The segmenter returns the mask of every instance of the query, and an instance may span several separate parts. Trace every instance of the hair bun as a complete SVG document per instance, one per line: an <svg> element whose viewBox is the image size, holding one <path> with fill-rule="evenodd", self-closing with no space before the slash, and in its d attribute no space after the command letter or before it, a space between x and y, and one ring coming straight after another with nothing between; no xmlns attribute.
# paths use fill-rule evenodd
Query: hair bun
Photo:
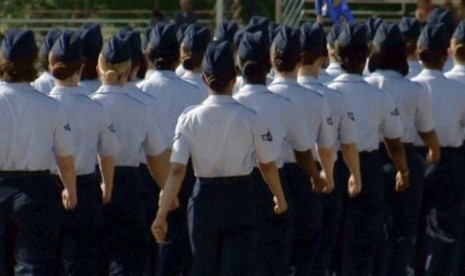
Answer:
<svg viewBox="0 0 465 276"><path fill-rule="evenodd" d="M54 64L51 69L51 72L54 78L61 80L63 80L69 77L68 74L68 68L66 64L62 62L58 62Z"/></svg>
<svg viewBox="0 0 465 276"><path fill-rule="evenodd" d="M188 55L184 57L182 61L182 67L183 65L184 69L188 70L192 70L196 69L194 67L194 63L192 57L193 56Z"/></svg>

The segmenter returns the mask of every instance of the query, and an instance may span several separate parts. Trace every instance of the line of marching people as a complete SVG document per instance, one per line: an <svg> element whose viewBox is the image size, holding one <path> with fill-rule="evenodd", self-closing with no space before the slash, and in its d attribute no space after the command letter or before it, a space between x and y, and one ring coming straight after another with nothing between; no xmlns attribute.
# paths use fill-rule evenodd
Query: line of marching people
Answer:
<svg viewBox="0 0 465 276"><path fill-rule="evenodd" d="M76 31L52 29L38 49L32 30L9 29L0 45L0 275L304 275L465 275L465 21L456 26L449 11L436 9L423 29L415 19L405 18L395 25L373 17L366 22L332 26L327 34L321 24L306 22L298 28L272 23L267 18L256 16L241 30L233 21L223 21L213 38L209 29L197 24L176 26L161 22L142 34L128 26L104 41L100 25L88 22ZM37 60L43 69L38 77Z"/></svg>

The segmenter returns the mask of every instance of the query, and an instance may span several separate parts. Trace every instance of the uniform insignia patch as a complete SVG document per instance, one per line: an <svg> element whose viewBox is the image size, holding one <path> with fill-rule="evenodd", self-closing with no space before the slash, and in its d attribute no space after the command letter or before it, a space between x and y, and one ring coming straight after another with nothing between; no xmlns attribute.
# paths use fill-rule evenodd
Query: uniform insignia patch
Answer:
<svg viewBox="0 0 465 276"><path fill-rule="evenodd" d="M112 123L111 125L108 126L108 129L111 133L115 133L116 132L114 127Z"/></svg>
<svg viewBox="0 0 465 276"><path fill-rule="evenodd" d="M399 112L397 108L395 108L395 110L390 113L392 116L399 116L400 113Z"/></svg>
<svg viewBox="0 0 465 276"><path fill-rule="evenodd" d="M71 131L71 128L69 123L67 123L64 127L65 130L67 131Z"/></svg>
<svg viewBox="0 0 465 276"><path fill-rule="evenodd" d="M267 133L263 135L261 135L261 137L263 141L267 141L269 142L273 141L273 138L269 130L269 128L267 132Z"/></svg>
<svg viewBox="0 0 465 276"><path fill-rule="evenodd" d="M353 112L348 112L348 114L347 114L349 119L352 119L350 120L355 121L355 117Z"/></svg>

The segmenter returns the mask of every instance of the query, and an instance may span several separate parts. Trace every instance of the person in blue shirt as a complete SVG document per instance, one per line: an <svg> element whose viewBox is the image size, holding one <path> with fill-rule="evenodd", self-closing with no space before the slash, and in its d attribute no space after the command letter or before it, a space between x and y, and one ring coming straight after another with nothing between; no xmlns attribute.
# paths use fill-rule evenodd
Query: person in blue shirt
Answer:
<svg viewBox="0 0 465 276"><path fill-rule="evenodd" d="M346 0L315 0L315 9L317 17L317 21L322 24L325 17L330 19L335 24L339 23L343 23L352 22L355 20L348 4Z"/></svg>

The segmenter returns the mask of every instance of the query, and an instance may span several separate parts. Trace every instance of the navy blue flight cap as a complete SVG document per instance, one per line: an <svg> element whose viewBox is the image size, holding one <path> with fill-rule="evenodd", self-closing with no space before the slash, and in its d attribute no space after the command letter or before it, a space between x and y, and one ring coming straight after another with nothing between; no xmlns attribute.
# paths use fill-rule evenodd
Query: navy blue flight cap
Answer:
<svg viewBox="0 0 465 276"><path fill-rule="evenodd" d="M238 26L236 22L234 21L224 20L219 26L216 35L216 40L219 41L228 41L229 43L233 43L235 34L238 30Z"/></svg>
<svg viewBox="0 0 465 276"><path fill-rule="evenodd" d="M420 23L416 18L412 17L403 17L399 23L398 24L400 30L406 39L416 39L420 36L421 32L421 27Z"/></svg>
<svg viewBox="0 0 465 276"><path fill-rule="evenodd" d="M257 25L249 25L237 31L234 37L234 45L236 49L238 48L244 33L247 32L253 33L262 31L264 34L268 34L268 29L264 30L263 26Z"/></svg>
<svg viewBox="0 0 465 276"><path fill-rule="evenodd" d="M179 43L177 39L176 32L176 28L174 24L158 24L153 27L150 36L149 47L160 50L173 50L179 48Z"/></svg>
<svg viewBox="0 0 465 276"><path fill-rule="evenodd" d="M300 35L300 31L299 29L295 29L287 26L283 26L278 33L274 39L273 42L276 48L282 50L284 55L287 55L288 53L299 52L301 51Z"/></svg>
<svg viewBox="0 0 465 276"><path fill-rule="evenodd" d="M339 24L333 24L331 28L327 35L326 39L329 46L331 46L333 49L335 46L335 42L336 44L337 39L343 28L343 25Z"/></svg>
<svg viewBox="0 0 465 276"><path fill-rule="evenodd" d="M102 50L102 54L108 63L109 62L115 64L121 63L130 60L132 57L131 53L131 49L129 41L121 39L116 36L114 36L109 39L105 45Z"/></svg>
<svg viewBox="0 0 465 276"><path fill-rule="evenodd" d="M52 29L48 32L43 41L43 43L40 50L40 55L47 56L49 56L48 55L57 39L59 38L62 32L62 30L57 28L53 28L55 29Z"/></svg>
<svg viewBox="0 0 465 276"><path fill-rule="evenodd" d="M353 23L349 23L344 26L337 40L336 44L340 47L351 49L358 49L367 46L368 42L369 42L367 26L365 24Z"/></svg>
<svg viewBox="0 0 465 276"><path fill-rule="evenodd" d="M0 48L0 52L5 59L10 61L14 61L19 59L25 56L36 55L38 50L35 39L34 34L31 30L25 29L9 29L5 36L3 40Z"/></svg>
<svg viewBox="0 0 465 276"><path fill-rule="evenodd" d="M64 31L60 36L51 49L51 53L59 60L64 62L79 61L84 61L83 46L82 40L79 35L73 32L68 32Z"/></svg>
<svg viewBox="0 0 465 276"><path fill-rule="evenodd" d="M245 61L255 61L259 63L264 63L269 62L270 56L270 45L269 40L267 36L261 32L250 33L246 32L242 38L237 51L239 58Z"/></svg>
<svg viewBox="0 0 465 276"><path fill-rule="evenodd" d="M449 39L447 34L446 27L442 24L427 24L423 30L418 40L419 47L427 48L432 50L443 51L447 50L449 46Z"/></svg>
<svg viewBox="0 0 465 276"><path fill-rule="evenodd" d="M436 24L440 23L444 24L448 38L451 38L454 32L455 28L455 22L453 14L448 10L441 8L437 8L433 10L428 18L428 24Z"/></svg>
<svg viewBox="0 0 465 276"><path fill-rule="evenodd" d="M103 42L103 37L100 24L95 23L91 22L85 22L78 31L78 32L83 42L84 54L85 58L93 58L97 57L100 52L102 48Z"/></svg>
<svg viewBox="0 0 465 276"><path fill-rule="evenodd" d="M221 42L216 42L216 41L209 44L205 53L202 66L205 74L219 76L233 72L235 72L235 64L229 43L225 41Z"/></svg>
<svg viewBox="0 0 465 276"><path fill-rule="evenodd" d="M184 34L184 39L183 37L182 44L188 49L195 52L204 52L208 45L211 40L211 34L209 29L201 25L197 24L191 24L186 30Z"/></svg>
<svg viewBox="0 0 465 276"><path fill-rule="evenodd" d="M465 43L465 21L461 21L459 25L457 27L453 35L453 37L457 43Z"/></svg>
<svg viewBox="0 0 465 276"><path fill-rule="evenodd" d="M317 23L305 22L300 28L300 36L302 51L304 52L309 50L316 49L323 51L326 50L326 36L323 28L321 24Z"/></svg>
<svg viewBox="0 0 465 276"><path fill-rule="evenodd" d="M179 44L182 43L183 37L184 39L185 32L189 26L190 25L186 23L182 23L178 28L176 34L177 39Z"/></svg>
<svg viewBox="0 0 465 276"><path fill-rule="evenodd" d="M405 41L404 37L399 28L397 24L383 23L378 29L373 40L373 44L377 45L383 49L388 48L405 47Z"/></svg>
<svg viewBox="0 0 465 276"><path fill-rule="evenodd" d="M272 22L269 26L269 32L270 44L272 43L278 32L279 32L283 25L281 24L276 23Z"/></svg>
<svg viewBox="0 0 465 276"><path fill-rule="evenodd" d="M128 40L128 42L131 48L131 55L133 60L140 59L142 56L142 44L140 34L140 32L131 28L125 28L120 30L117 37L123 40Z"/></svg>
<svg viewBox="0 0 465 276"><path fill-rule="evenodd" d="M368 34L371 41L374 37L378 28L384 23L384 20L378 17L371 17L367 19L366 25L368 29Z"/></svg>
<svg viewBox="0 0 465 276"><path fill-rule="evenodd" d="M251 26L255 25L256 26L261 26L263 28L268 28L268 27L270 23L269 19L267 17L259 16L253 16L250 20L248 25Z"/></svg>

